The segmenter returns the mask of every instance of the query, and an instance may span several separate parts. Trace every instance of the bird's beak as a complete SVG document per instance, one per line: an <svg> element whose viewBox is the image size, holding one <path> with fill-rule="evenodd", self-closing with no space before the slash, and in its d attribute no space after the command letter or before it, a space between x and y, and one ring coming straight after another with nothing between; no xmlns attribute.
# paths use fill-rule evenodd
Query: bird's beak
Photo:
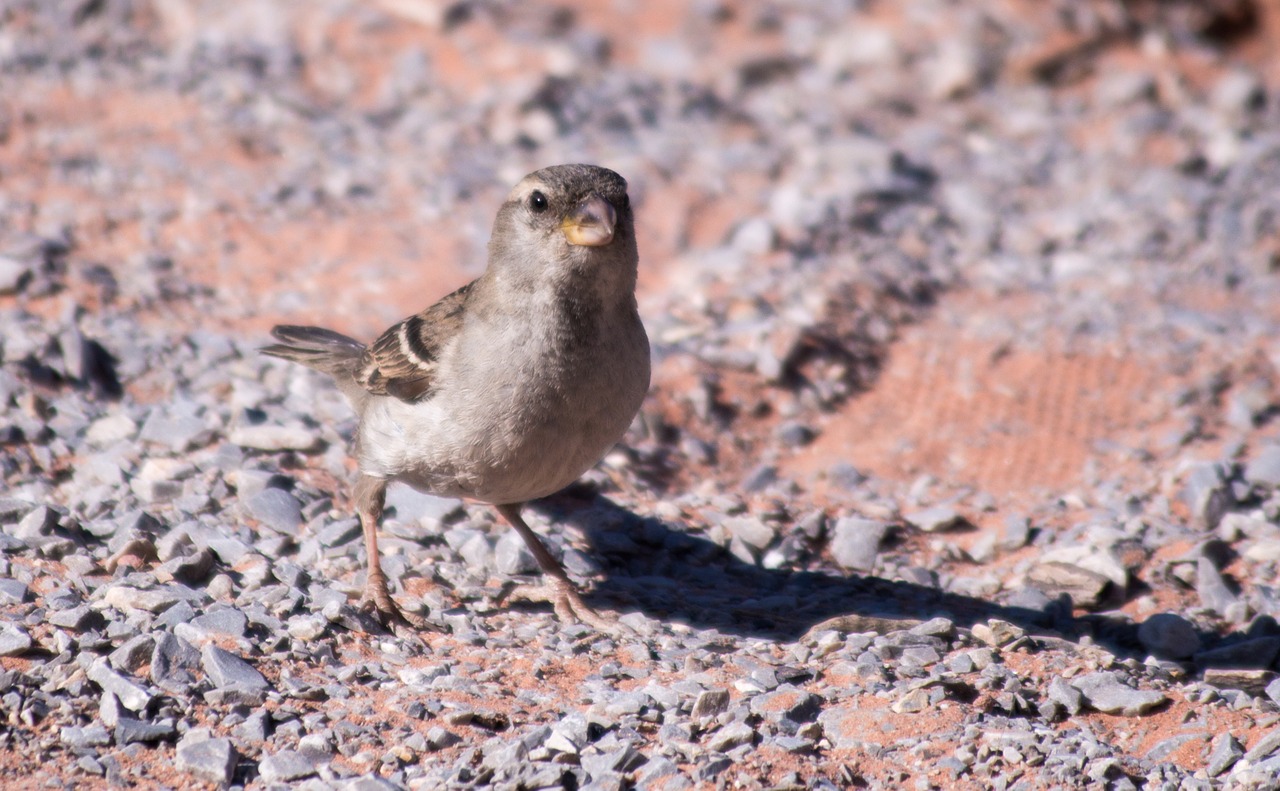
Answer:
<svg viewBox="0 0 1280 791"><path fill-rule="evenodd" d="M599 195L593 194L582 201L562 222L562 230L568 242L573 245L593 247L608 245L614 237L617 215L611 204Z"/></svg>

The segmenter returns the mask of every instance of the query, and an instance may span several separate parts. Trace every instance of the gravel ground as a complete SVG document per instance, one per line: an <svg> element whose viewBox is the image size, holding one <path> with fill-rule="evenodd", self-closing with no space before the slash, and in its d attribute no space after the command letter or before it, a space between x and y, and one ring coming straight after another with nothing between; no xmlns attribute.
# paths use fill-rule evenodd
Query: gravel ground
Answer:
<svg viewBox="0 0 1280 791"><path fill-rule="evenodd" d="M1280 62L1280 10L1271 2L871 2L534 4L400 0L225 4L188 0L0 1L0 784L17 787L584 788L1268 788L1280 783ZM392 489L382 548L395 595L429 613L432 631L388 635L351 606L363 585L363 555L348 495L353 414L321 376L255 354L276 321L317 322L366 337L478 274L493 210L515 177L564 160L604 163L631 180L642 240L641 308L654 344L654 390L624 443L576 486L531 508L531 524L631 635L603 636L507 594L539 575L522 543L483 507Z"/></svg>

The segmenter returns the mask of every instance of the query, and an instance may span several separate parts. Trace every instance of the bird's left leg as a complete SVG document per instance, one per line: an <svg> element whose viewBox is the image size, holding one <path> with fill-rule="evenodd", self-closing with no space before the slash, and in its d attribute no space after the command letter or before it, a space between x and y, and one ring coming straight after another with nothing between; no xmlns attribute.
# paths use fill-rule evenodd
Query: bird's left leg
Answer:
<svg viewBox="0 0 1280 791"><path fill-rule="evenodd" d="M388 589L388 581L381 567L377 543L377 532L383 511L387 484L386 480L361 474L354 489L354 498L362 529L367 558L366 589L359 602L359 606L372 612L384 626L405 625L421 629L427 627L427 622L418 615L407 616L393 600Z"/></svg>

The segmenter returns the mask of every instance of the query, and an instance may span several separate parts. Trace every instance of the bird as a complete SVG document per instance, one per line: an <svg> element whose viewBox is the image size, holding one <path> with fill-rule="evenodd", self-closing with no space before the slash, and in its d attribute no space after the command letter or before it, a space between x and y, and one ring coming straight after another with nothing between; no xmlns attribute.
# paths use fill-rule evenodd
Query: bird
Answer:
<svg viewBox="0 0 1280 791"><path fill-rule="evenodd" d="M386 626L426 624L418 615L411 622L391 596L379 559L377 537L388 485L401 484L429 494L490 504L522 538L550 584L555 614L608 631L614 623L589 608L566 572L521 515L523 503L561 491L602 459L621 439L638 413L650 385L650 350L635 295L639 264L634 219L625 178L605 167L567 163L537 170L516 183L498 210L489 241L487 267L479 277L391 327L369 345L332 330L313 326L277 325L271 332L277 343L261 348L263 354L295 362L329 375L359 416L353 449L358 471L351 495L362 529L368 573L360 605Z"/></svg>

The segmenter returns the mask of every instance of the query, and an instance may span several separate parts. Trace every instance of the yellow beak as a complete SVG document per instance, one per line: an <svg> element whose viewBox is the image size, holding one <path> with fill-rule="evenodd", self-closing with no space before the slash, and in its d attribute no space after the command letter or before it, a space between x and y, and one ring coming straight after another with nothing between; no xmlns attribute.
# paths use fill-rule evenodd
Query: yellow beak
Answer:
<svg viewBox="0 0 1280 791"><path fill-rule="evenodd" d="M610 244L614 236L617 217L616 212L610 203L598 195L592 194L582 201L577 208L566 217L562 223L562 230L568 242L573 245L593 247Z"/></svg>

